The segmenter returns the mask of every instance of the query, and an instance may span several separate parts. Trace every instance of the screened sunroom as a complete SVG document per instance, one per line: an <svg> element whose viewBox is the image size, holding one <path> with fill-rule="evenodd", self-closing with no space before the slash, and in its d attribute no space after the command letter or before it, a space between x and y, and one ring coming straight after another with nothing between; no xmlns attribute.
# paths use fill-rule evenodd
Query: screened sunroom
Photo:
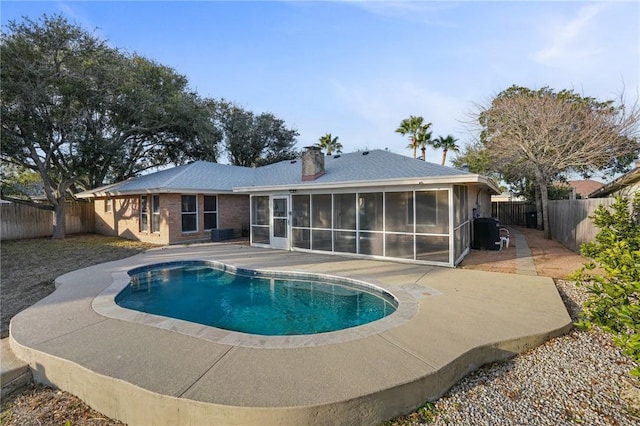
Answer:
<svg viewBox="0 0 640 426"><path fill-rule="evenodd" d="M378 258L388 258L425 263L453 266L461 260L469 249L470 223L467 188L463 185L428 187L369 189L358 191L350 190L296 191L251 196L251 241L254 245L293 250L356 255Z"/></svg>

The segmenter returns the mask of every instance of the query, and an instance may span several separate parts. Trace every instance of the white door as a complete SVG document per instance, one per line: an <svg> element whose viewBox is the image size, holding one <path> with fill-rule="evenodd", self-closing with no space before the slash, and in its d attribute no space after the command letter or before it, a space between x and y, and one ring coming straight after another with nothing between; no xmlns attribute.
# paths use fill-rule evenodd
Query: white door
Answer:
<svg viewBox="0 0 640 426"><path fill-rule="evenodd" d="M272 248L288 250L290 248L289 241L289 196L272 196L271 201L272 207L271 236L271 246Z"/></svg>

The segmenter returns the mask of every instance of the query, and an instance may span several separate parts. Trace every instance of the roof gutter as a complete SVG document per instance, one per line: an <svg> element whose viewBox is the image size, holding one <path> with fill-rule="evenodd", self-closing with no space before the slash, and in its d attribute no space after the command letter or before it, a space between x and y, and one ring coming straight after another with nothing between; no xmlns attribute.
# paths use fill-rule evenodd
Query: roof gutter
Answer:
<svg viewBox="0 0 640 426"><path fill-rule="evenodd" d="M159 194L213 194L211 195L220 194L234 194L234 191L230 190L219 190L213 189L211 190L187 188L151 188L147 189L142 189L122 191L114 190L116 191L109 191L108 189L90 192L91 191L85 191L75 194L75 197L85 199L105 197L123 196Z"/></svg>
<svg viewBox="0 0 640 426"><path fill-rule="evenodd" d="M471 183L487 185L495 194L499 194L500 190L496 183L484 176L476 174L464 174L462 175L444 176L406 179L408 178L377 180L351 181L343 182L319 183L318 182L287 185L240 187L233 188L233 192L238 193L271 192L277 191L300 190L331 189L340 188L354 188L409 185L416 186L420 185L441 184L467 184Z"/></svg>

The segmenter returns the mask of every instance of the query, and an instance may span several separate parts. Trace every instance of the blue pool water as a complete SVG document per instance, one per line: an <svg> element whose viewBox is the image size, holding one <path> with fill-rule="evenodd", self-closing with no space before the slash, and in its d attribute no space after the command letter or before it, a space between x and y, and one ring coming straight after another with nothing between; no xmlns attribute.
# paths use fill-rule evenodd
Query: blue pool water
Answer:
<svg viewBox="0 0 640 426"><path fill-rule="evenodd" d="M365 324L382 318L395 311L397 303L391 295L364 287L309 280L289 279L279 274L273 277L258 274L254 271L224 271L224 265L214 265L207 262L181 262L141 268L130 271L131 281L116 297L116 303L121 307L240 332L263 335L292 335L313 334L339 330Z"/></svg>

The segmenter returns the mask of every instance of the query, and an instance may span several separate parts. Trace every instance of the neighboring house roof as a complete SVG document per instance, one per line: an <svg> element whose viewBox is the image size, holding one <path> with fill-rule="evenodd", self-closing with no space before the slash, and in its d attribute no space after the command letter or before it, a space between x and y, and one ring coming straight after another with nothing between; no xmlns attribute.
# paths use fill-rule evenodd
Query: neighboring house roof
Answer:
<svg viewBox="0 0 640 426"><path fill-rule="evenodd" d="M589 194L589 198L603 198L611 195L629 187L640 187L640 161L635 161L635 168L611 182Z"/></svg>
<svg viewBox="0 0 640 426"><path fill-rule="evenodd" d="M320 188L327 186L366 186L412 183L480 183L488 185L495 193L499 193L497 185L484 176L473 174L456 169L380 150L367 151L329 156L325 156L325 174L312 181L302 181L302 159L288 160L256 168L242 167L199 161L146 175L76 194L80 199L97 196L148 193L223 192L241 192L264 191L273 189Z"/></svg>
<svg viewBox="0 0 640 426"><path fill-rule="evenodd" d="M604 186L604 184L600 182L592 180L574 180L561 183L558 185L565 185L574 188L576 193L580 195L581 197L586 198L593 192Z"/></svg>

